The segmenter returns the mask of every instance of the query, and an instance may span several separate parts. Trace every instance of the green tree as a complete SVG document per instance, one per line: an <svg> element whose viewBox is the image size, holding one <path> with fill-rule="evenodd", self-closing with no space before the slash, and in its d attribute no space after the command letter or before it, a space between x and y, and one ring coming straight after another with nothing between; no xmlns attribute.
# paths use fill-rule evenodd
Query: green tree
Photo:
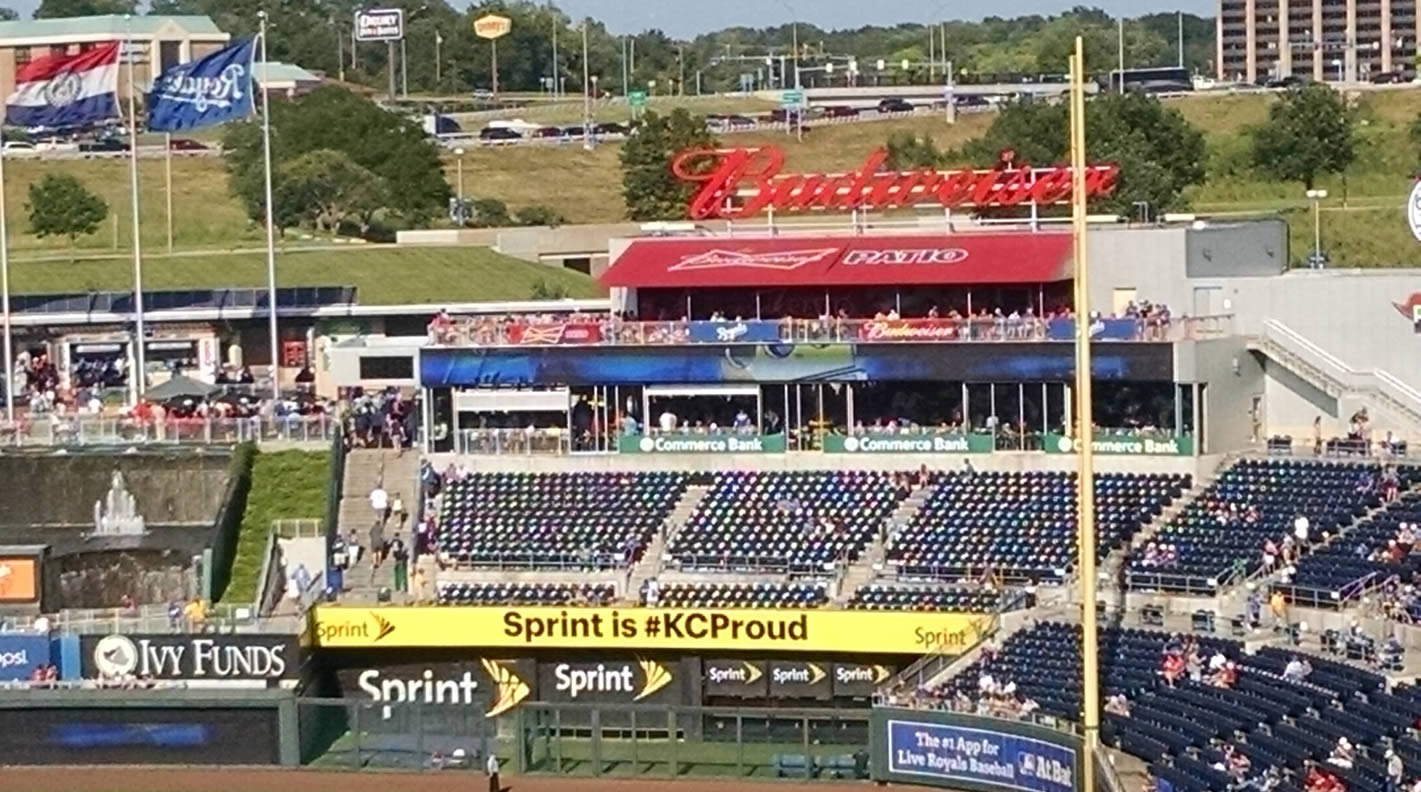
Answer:
<svg viewBox="0 0 1421 792"><path fill-rule="evenodd" d="M922 168L933 168L942 166L946 158L943 152L939 150L933 138L927 135L920 136L907 132L898 132L890 135L885 147L888 155L885 164L888 168L895 170L906 170Z"/></svg>
<svg viewBox="0 0 1421 792"><path fill-rule="evenodd" d="M34 13L34 19L56 18L116 14L132 14L136 12L137 0L42 0Z"/></svg>
<svg viewBox="0 0 1421 792"><path fill-rule="evenodd" d="M1270 109L1268 119L1251 130L1254 163L1278 180L1300 182L1308 189L1313 188L1320 175L1343 173L1356 157L1355 119L1342 96L1325 85L1316 83L1288 90Z"/></svg>
<svg viewBox="0 0 1421 792"><path fill-rule="evenodd" d="M283 207L282 217L295 217L319 231L337 232L344 223L354 225L363 236L369 230L374 213L386 205L385 182L342 152L323 149L309 152L282 164L278 172L274 206Z"/></svg>
<svg viewBox="0 0 1421 792"><path fill-rule="evenodd" d="M1094 205L1104 210L1129 215L1137 203L1148 203L1156 214L1183 207L1187 187L1204 183L1206 152L1204 136L1176 110L1143 93L1133 92L1127 94L1098 96L1087 103L1087 159L1093 163L1110 163L1120 166L1120 179L1112 195L1095 200ZM1069 118L1064 104L1036 103L1010 105L1002 110L984 136L969 142L963 151L976 166L989 167L995 164L1002 149L1015 149L1018 162L1039 166L1068 164L1069 156L1067 145Z"/></svg>
<svg viewBox="0 0 1421 792"><path fill-rule="evenodd" d="M7 7L0 7L0 21L14 21L19 19L19 14L14 9Z"/></svg>
<svg viewBox="0 0 1421 792"><path fill-rule="evenodd" d="M424 223L444 211L451 191L443 176L437 145L412 121L388 111L340 87L326 86L298 100L272 103L273 162L279 173L283 164L317 151L337 152L378 179L382 208L411 225ZM245 204L249 217L258 222L264 217L263 190L263 157L260 123L253 121L229 126L223 141L231 191Z"/></svg>
<svg viewBox="0 0 1421 792"><path fill-rule="evenodd" d="M687 206L697 186L677 179L670 169L674 155L689 149L714 147L718 143L707 130L704 117L692 115L682 107L664 116L648 110L642 124L623 146L620 156L623 179L623 195L629 219L642 221L685 219Z"/></svg>
<svg viewBox="0 0 1421 792"><path fill-rule="evenodd" d="M506 203L498 199L484 198L471 201L471 207L472 213L471 224L477 227L504 227L513 225Z"/></svg>
<svg viewBox="0 0 1421 792"><path fill-rule="evenodd" d="M556 227L566 222L565 218L552 208L542 204L533 204L518 209L515 213L515 218L518 224L524 226L547 226Z"/></svg>
<svg viewBox="0 0 1421 792"><path fill-rule="evenodd" d="M42 238L54 235L68 236L71 252L78 236L95 233L108 215L108 205L104 200L91 192L74 176L62 173L49 173L39 182L30 185L28 207L31 232Z"/></svg>

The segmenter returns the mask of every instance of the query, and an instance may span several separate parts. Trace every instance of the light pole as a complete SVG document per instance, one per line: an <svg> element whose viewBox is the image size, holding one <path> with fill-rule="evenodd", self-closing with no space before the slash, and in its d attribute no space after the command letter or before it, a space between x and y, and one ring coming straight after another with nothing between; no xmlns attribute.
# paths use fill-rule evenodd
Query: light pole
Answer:
<svg viewBox="0 0 1421 792"><path fill-rule="evenodd" d="M456 155L456 195L462 205L463 198L463 185L462 158L465 152L463 148L457 148L453 151Z"/></svg>
<svg viewBox="0 0 1421 792"><path fill-rule="evenodd" d="M590 18L584 17L581 33L582 42L582 68L584 81L583 90L583 143L584 149L590 150L592 146L591 113L591 84L590 67L588 61L588 26Z"/></svg>
<svg viewBox="0 0 1421 792"><path fill-rule="evenodd" d="M1329 195L1326 189L1308 189L1305 196L1311 201L1313 206L1314 244L1314 253L1311 263L1311 268L1318 269L1322 268L1322 257L1320 239L1320 202Z"/></svg>

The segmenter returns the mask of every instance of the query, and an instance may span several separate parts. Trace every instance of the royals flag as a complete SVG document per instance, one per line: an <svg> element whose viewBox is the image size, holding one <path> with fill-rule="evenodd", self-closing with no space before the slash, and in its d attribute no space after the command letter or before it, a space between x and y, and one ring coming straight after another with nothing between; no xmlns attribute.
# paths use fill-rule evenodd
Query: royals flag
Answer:
<svg viewBox="0 0 1421 792"><path fill-rule="evenodd" d="M78 126L118 117L117 88L119 69L119 42L111 42L75 55L57 54L35 59L16 71L15 89L6 102L5 122L13 126L54 128Z"/></svg>
<svg viewBox="0 0 1421 792"><path fill-rule="evenodd" d="M148 127L150 131L175 132L217 125L251 115L253 105L252 92L254 39L238 42L204 57L166 70L157 79L147 101L148 113Z"/></svg>

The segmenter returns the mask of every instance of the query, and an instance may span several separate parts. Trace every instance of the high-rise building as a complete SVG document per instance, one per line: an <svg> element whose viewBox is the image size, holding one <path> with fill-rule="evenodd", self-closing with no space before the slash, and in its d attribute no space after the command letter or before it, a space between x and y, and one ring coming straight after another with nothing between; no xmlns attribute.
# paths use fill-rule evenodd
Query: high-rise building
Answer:
<svg viewBox="0 0 1421 792"><path fill-rule="evenodd" d="M1219 79L1254 82L1294 75L1321 81L1368 81L1382 74L1397 74L1409 82L1417 73L1416 57L1421 36L1421 17L1417 13L1419 0L1220 0L1217 27L1216 73Z"/></svg>

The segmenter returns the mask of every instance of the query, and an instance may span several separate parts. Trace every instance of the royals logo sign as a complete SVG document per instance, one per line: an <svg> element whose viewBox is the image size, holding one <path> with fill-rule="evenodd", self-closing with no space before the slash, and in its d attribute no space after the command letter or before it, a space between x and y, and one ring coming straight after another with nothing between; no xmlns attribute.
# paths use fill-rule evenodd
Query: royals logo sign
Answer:
<svg viewBox="0 0 1421 792"><path fill-rule="evenodd" d="M689 207L690 219L739 219L769 211L790 212L813 210L874 210L923 205L947 207L1001 207L1062 204L1071 200L1074 174L1069 167L1041 168L1017 167L1014 162L1005 162L996 169L948 171L926 169L911 171L886 171L887 150L874 150L857 170L840 174L816 173L784 174L784 152L776 146L754 148L686 150L672 160L672 172L681 180L699 185ZM1120 173L1115 165L1090 166L1084 175L1087 197L1112 194Z"/></svg>

